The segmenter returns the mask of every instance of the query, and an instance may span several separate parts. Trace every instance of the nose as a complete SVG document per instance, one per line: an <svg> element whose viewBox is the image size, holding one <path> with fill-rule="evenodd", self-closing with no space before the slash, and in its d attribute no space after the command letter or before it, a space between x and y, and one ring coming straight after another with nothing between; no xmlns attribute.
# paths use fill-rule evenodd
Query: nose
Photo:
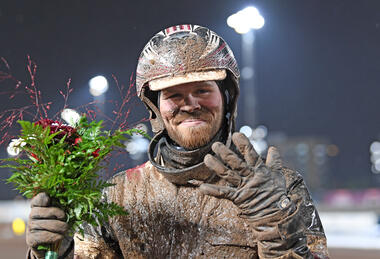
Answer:
<svg viewBox="0 0 380 259"><path fill-rule="evenodd" d="M181 107L180 110L186 112L190 112L190 113L201 108L201 107L198 101L198 98L195 97L190 94L184 98L184 103Z"/></svg>

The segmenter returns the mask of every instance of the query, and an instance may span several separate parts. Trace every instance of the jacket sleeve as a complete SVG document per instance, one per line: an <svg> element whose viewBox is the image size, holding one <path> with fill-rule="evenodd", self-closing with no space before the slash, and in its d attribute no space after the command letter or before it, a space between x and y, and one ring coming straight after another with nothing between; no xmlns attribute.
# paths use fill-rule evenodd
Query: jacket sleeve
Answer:
<svg viewBox="0 0 380 259"><path fill-rule="evenodd" d="M300 174L285 167L282 171L286 179L287 190L289 199L293 202L294 208L287 217L278 221L274 224L264 224L264 227L254 227L255 231L258 232L258 252L260 258L307 258L324 259L329 258L327 247L325 234L317 211L314 205L307 188Z"/></svg>

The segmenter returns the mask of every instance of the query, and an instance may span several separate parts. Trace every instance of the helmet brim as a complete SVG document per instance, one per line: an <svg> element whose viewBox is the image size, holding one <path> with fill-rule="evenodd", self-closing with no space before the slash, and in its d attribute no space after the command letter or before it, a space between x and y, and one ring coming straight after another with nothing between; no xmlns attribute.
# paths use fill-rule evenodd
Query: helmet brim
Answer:
<svg viewBox="0 0 380 259"><path fill-rule="evenodd" d="M227 77L227 73L225 69L219 69L215 70L203 71L193 72L189 72L185 74L165 77L161 78L154 79L149 82L149 87L151 91L157 91L172 87L178 85L186 83L195 82L205 81L218 80L223 80Z"/></svg>

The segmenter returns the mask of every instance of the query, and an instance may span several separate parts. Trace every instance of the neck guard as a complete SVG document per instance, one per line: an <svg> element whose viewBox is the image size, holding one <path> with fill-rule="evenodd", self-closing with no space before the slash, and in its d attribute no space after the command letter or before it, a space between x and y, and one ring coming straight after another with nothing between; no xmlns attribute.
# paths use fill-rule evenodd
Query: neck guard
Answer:
<svg viewBox="0 0 380 259"><path fill-rule="evenodd" d="M222 128L207 145L194 150L186 150L169 142L165 133L163 132L156 135L152 140L149 146L148 152L148 156L151 163L159 172L171 182L175 184L184 185L189 184L188 180L198 180L206 182L212 182L216 177L216 175L206 167L203 161L205 154L212 152L211 147L214 142L223 140L223 131ZM156 159L154 159L154 153L157 147L157 152Z"/></svg>

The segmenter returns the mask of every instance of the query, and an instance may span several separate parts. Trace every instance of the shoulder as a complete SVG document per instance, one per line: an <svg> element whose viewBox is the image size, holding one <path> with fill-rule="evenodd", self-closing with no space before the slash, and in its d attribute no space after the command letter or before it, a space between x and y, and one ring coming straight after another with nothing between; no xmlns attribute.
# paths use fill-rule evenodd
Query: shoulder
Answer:
<svg viewBox="0 0 380 259"><path fill-rule="evenodd" d="M138 193L143 189L147 189L152 180L156 180L157 174L152 164L148 161L138 166L120 172L111 177L108 181L112 186L108 187L105 191L105 196L109 199L113 201L122 202L123 199L130 197Z"/></svg>
<svg viewBox="0 0 380 259"><path fill-rule="evenodd" d="M147 162L146 162L133 168L128 169L120 172L111 177L108 181L112 183L115 183L127 181L136 181L140 180L146 170L149 170L150 166L148 165L151 165L149 161Z"/></svg>
<svg viewBox="0 0 380 259"><path fill-rule="evenodd" d="M308 236L308 243L317 242L320 238L322 241L325 239L323 227L316 208L314 204L313 200L305 183L300 173L294 170L287 168L283 168L282 171L285 177L288 197L297 204L298 209L303 221L305 234ZM313 236L317 236L317 237L313 239Z"/></svg>
<svg viewBox="0 0 380 259"><path fill-rule="evenodd" d="M140 165L120 172L114 175L106 181L112 185L106 188L105 188L103 193L106 200L111 201L121 201L125 195L127 191L135 188L142 180L144 174L144 170L148 162Z"/></svg>

